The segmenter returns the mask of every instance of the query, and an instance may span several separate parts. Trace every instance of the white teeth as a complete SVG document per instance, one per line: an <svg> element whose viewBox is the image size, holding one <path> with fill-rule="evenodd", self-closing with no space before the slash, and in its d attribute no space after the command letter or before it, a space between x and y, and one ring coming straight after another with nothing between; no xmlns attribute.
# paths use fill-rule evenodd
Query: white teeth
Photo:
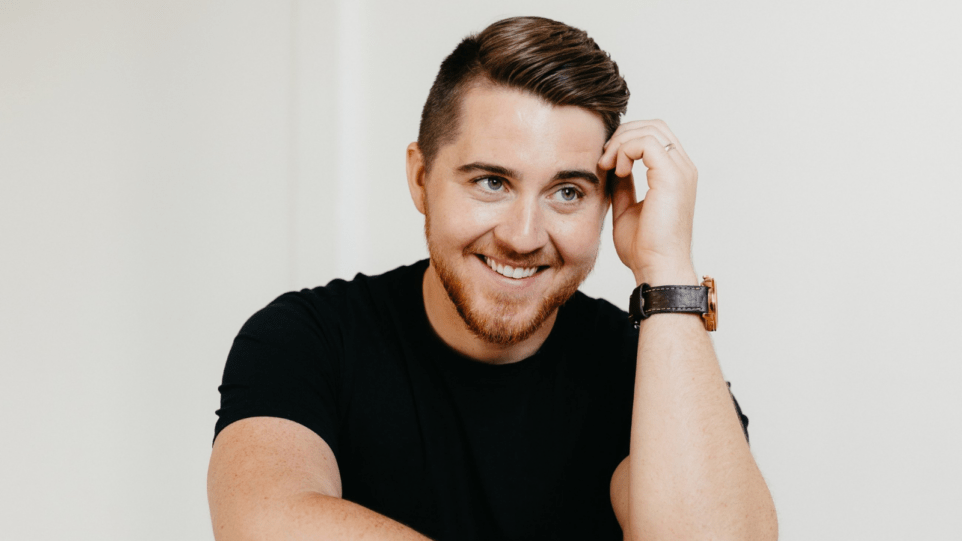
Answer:
<svg viewBox="0 0 962 541"><path fill-rule="evenodd" d="M525 268L520 267L514 268L508 265L502 265L497 263L493 260L485 256L485 261L488 265L493 270L504 276L511 278L518 279L526 278L534 275L537 271L537 267Z"/></svg>

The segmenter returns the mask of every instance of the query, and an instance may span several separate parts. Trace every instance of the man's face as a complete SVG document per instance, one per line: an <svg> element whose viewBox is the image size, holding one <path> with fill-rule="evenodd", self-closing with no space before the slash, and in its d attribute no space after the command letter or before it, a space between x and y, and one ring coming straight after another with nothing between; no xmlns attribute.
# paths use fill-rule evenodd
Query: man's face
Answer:
<svg viewBox="0 0 962 541"><path fill-rule="evenodd" d="M554 311L574 293L593 267L598 251L603 220L608 207L603 172L597 166L605 141L605 126L596 115L577 107L556 107L520 91L481 85L469 91L464 100L458 139L440 149L424 182L423 202L427 240L433 268L468 328L485 341L502 345L516 344L536 331Z"/></svg>

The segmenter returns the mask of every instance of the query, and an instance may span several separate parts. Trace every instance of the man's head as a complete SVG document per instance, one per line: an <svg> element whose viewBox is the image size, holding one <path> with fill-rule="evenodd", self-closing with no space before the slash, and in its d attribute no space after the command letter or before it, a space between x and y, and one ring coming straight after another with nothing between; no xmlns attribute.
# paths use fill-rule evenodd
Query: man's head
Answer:
<svg viewBox="0 0 962 541"><path fill-rule="evenodd" d="M478 34L466 37L442 63L423 109L417 142L423 155L426 168L429 172L439 148L455 139L459 130L464 96L469 89L480 84L492 84L527 92L557 106L571 105L585 109L599 116L609 137L613 134L627 108L629 92L616 64L584 31L553 20L537 17L516 17L502 20L492 24Z"/></svg>
<svg viewBox="0 0 962 541"><path fill-rule="evenodd" d="M628 91L613 62L581 31L547 19L526 18L504 20L467 39L445 60L424 109L419 140L408 148L408 181L415 204L426 217L425 226L433 274L444 291L443 301L455 310L470 331L487 343L510 347L533 335L575 291L593 267L600 242L600 234L609 199L603 171L597 167L605 142L616 129L627 102Z"/></svg>

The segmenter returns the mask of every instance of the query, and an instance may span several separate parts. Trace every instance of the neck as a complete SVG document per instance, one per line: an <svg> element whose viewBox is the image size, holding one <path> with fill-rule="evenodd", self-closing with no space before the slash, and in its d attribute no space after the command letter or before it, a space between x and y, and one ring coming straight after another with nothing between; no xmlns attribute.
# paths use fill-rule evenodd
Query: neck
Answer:
<svg viewBox="0 0 962 541"><path fill-rule="evenodd" d="M527 338L515 344L507 345L494 344L479 337L466 325L446 291L432 263L425 272L422 287L425 308L430 325L438 336L450 347L464 356L489 364L506 364L518 362L535 354L548 337L557 317L557 309L552 313L540 328Z"/></svg>

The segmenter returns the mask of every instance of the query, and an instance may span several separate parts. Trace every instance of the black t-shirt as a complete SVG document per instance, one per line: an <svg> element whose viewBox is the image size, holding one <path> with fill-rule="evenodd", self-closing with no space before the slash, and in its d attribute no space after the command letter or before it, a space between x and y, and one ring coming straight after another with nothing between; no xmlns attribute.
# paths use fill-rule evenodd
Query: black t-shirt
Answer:
<svg viewBox="0 0 962 541"><path fill-rule="evenodd" d="M336 280L323 287L283 295L248 320L235 340L225 368L215 434L234 421L259 415L290 419L316 432L334 451L342 479L343 497L405 524L434 539L622 539L610 502L609 485L613 471L628 453L637 335L625 312L602 300L591 299L578 291L560 310L554 328L540 350L526 360L506 365L487 365L459 355L436 337L426 317L421 288L427 260L377 276L357 275L353 281Z"/></svg>

